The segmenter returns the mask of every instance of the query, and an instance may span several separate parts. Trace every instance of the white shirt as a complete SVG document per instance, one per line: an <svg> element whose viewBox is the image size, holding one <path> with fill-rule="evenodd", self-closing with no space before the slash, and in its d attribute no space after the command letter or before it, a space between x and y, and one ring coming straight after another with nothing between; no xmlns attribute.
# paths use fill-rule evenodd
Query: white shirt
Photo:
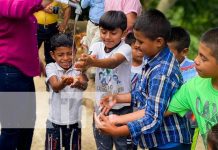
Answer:
<svg viewBox="0 0 218 150"><path fill-rule="evenodd" d="M99 105L100 99L104 96L110 94L125 93L129 93L131 90L131 83L130 79L131 71L131 67L132 55L131 48L129 45L122 41L119 45L110 52L108 53L105 52L105 46L103 42L98 42L93 44L90 48L91 53L92 55L96 55L97 59L102 59L109 58L118 53L123 55L126 59L125 61L115 68L113 69L100 68L96 68L96 75L95 79L96 91L96 103L98 107ZM113 107L113 109L119 109L123 107L124 106L128 106L131 104L118 104Z"/></svg>
<svg viewBox="0 0 218 150"><path fill-rule="evenodd" d="M82 91L76 88L72 88L69 86L67 86L58 92L59 93L54 92L49 83L49 79L53 76L55 76L60 80L63 75L71 76L75 76L79 75L79 72L73 69L72 67L66 71L62 68L56 63L51 63L46 66L46 76L47 74L46 82L48 82L50 91L49 104L49 113L48 120L56 124L63 125L73 124L77 123L81 121L82 95Z"/></svg>

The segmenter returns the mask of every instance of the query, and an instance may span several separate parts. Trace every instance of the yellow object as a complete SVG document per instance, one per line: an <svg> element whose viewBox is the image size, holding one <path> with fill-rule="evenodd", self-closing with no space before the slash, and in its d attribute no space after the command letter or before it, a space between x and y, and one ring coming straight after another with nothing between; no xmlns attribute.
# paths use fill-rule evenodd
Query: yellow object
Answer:
<svg viewBox="0 0 218 150"><path fill-rule="evenodd" d="M46 13L45 11L41 10L35 13L34 14L37 20L38 24L49 25L49 24L53 24L53 23L57 22L58 18L58 14L54 14ZM64 4L54 1L49 5L53 6L57 6L63 9L63 10L67 8L68 7L69 7L68 5Z"/></svg>

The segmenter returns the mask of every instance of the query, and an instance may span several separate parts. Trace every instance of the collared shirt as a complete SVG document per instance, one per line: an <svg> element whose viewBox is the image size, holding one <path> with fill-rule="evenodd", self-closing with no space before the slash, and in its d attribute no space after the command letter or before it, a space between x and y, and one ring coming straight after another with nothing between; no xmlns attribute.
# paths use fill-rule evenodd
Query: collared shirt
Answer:
<svg viewBox="0 0 218 150"><path fill-rule="evenodd" d="M198 75L196 69L195 70L195 65L194 61L191 60L186 57L182 63L180 65L180 70L181 70L184 82L184 83L189 80Z"/></svg>
<svg viewBox="0 0 218 150"><path fill-rule="evenodd" d="M37 44L37 23L35 18L33 14L36 11L41 8L41 0L0 0L0 7L1 5L0 14L0 64L5 64L13 66L17 68L22 71L25 75L33 77L39 75L40 69L39 64L39 60Z"/></svg>
<svg viewBox="0 0 218 150"><path fill-rule="evenodd" d="M140 1L141 0L105 0L105 12L110 11L108 10L113 10L122 11L126 14L128 14L132 12L136 13L138 17L141 14L142 8Z"/></svg>
<svg viewBox="0 0 218 150"><path fill-rule="evenodd" d="M58 21L58 14L50 13L52 14L48 13L44 12L46 11L41 10L35 13L34 14L37 20L38 24L47 25L55 23ZM56 7L62 8L63 10L67 8L68 7L70 7L66 4L62 4L64 3L57 2L53 0L50 5L53 7L55 6Z"/></svg>
<svg viewBox="0 0 218 150"><path fill-rule="evenodd" d="M82 0L81 3L81 7L84 8L90 7L89 14L89 19L93 22L97 24L99 24L100 17L103 15L104 11L104 0Z"/></svg>
<svg viewBox="0 0 218 150"><path fill-rule="evenodd" d="M155 57L151 59L147 58L144 62L143 71L140 83L139 88L132 92L132 106L137 104L138 110L145 109L145 114L142 118L132 122L129 122L128 125L132 139L135 144L139 143L141 147L146 148L150 148L155 147L162 146L168 143L191 143L190 133L186 118L182 118L177 115L172 115L168 117L163 117L164 113L166 110L173 95L178 89L182 84L182 77L179 69L179 65L175 58L168 48L164 48L161 52L158 53Z"/></svg>
<svg viewBox="0 0 218 150"><path fill-rule="evenodd" d="M56 76L58 80L61 80L61 77L65 75L65 76L69 76L73 77L77 76L81 73L80 72L73 69L73 67L69 68L67 71L62 68L56 63L49 63L46 67L46 76L47 74L46 82L48 82L50 94L49 99L49 111L48 120L49 120L54 123L60 125L64 125L73 124L77 123L81 121L82 99L82 92L80 89L76 88L72 88L69 86L67 86L58 92L54 92L51 86L48 81L52 76Z"/></svg>

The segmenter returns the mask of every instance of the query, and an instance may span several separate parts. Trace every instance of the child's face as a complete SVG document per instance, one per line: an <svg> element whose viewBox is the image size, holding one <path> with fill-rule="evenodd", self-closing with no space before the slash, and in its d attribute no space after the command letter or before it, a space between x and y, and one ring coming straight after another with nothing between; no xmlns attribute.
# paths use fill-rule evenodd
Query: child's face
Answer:
<svg viewBox="0 0 218 150"><path fill-rule="evenodd" d="M197 71L199 75L200 76L205 78L209 77L210 78L218 78L218 64L215 57L212 54L212 53L211 49L206 46L205 44L200 42L199 47L198 54L196 58L195 59L195 66Z"/></svg>
<svg viewBox="0 0 218 150"><path fill-rule="evenodd" d="M142 32L134 30L134 35L136 39L135 48L139 49L143 54L143 56L147 55L146 56L151 58L155 56L160 50L160 47L161 49L163 43L161 42L159 38L154 40L152 40L144 36Z"/></svg>
<svg viewBox="0 0 218 150"><path fill-rule="evenodd" d="M135 46L135 43L131 44L132 51L133 61L140 62L142 62L144 54L143 53L141 49L137 49Z"/></svg>
<svg viewBox="0 0 218 150"><path fill-rule="evenodd" d="M51 53L52 58L53 58L56 62L59 66L66 70L68 69L72 66L72 62L74 57L72 54L72 48L70 47L58 47L52 52Z"/></svg>
<svg viewBox="0 0 218 150"><path fill-rule="evenodd" d="M100 36L102 40L105 45L105 47L110 49L111 48L112 48L118 44L121 40L125 33L125 32L120 29L121 28L115 28L117 29L110 31L112 30L107 30L100 27Z"/></svg>
<svg viewBox="0 0 218 150"><path fill-rule="evenodd" d="M178 52L178 50L176 48L176 43L174 42L169 42L167 43L169 48L171 51L171 53L172 51L174 55L179 63L182 63L185 58L185 56L186 56L188 52L188 48L185 49L180 52Z"/></svg>

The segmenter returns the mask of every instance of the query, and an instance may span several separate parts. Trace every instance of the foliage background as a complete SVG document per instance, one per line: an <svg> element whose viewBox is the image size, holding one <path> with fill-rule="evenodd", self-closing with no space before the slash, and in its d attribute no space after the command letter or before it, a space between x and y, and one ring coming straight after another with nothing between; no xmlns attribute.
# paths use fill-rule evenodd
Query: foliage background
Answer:
<svg viewBox="0 0 218 150"><path fill-rule="evenodd" d="M191 42L189 54L189 57L193 59L196 56L198 47L199 40L202 34L209 29L218 26L218 0L141 0L144 10L146 10L150 8L156 8L163 12L171 22L172 26L180 26L184 28L189 31L191 38Z"/></svg>

